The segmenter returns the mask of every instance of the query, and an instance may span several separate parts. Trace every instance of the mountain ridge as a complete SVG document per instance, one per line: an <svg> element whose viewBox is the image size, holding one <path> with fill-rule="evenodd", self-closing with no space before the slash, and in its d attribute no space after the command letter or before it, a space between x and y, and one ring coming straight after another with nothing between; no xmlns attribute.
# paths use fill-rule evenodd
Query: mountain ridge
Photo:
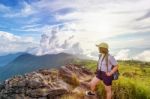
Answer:
<svg viewBox="0 0 150 99"><path fill-rule="evenodd" d="M0 80L4 80L14 75L24 74L25 73L34 71L41 68L45 69L52 68L59 68L59 66L64 65L68 63L72 62L79 59L77 56L70 54L66 53L50 54L39 56L34 55L27 53L23 53L23 54L19 56L14 60L2 68L1 67L0 74Z"/></svg>
<svg viewBox="0 0 150 99"><path fill-rule="evenodd" d="M19 56L25 52L19 52L17 53L9 54L1 56L0 57L0 67L2 67L6 65L15 59Z"/></svg>

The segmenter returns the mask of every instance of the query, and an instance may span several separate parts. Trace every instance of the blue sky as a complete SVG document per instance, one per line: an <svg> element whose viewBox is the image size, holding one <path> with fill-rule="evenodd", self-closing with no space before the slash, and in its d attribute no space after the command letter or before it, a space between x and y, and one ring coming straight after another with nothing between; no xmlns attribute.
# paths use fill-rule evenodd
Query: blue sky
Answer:
<svg viewBox="0 0 150 99"><path fill-rule="evenodd" d="M96 59L98 52L95 44L102 42L108 42L110 46L110 52L118 59L136 59L140 60L141 58L145 61L150 61L149 54L150 56L150 40L149 42L150 34L150 5L149 7L150 1L148 0L91 0L74 0L0 0L0 55L1 55L23 51L28 51L35 54L40 55L59 52L64 51L75 54L80 54L88 56L94 59ZM42 34L46 35L41 37Z"/></svg>

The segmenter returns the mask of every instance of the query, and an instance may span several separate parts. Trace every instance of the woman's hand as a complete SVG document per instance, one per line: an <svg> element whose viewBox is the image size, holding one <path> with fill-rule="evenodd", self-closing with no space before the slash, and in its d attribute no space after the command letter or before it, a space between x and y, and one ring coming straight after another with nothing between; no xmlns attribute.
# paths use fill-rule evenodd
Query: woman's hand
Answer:
<svg viewBox="0 0 150 99"><path fill-rule="evenodd" d="M106 72L107 77L108 76L111 76L113 74L109 72Z"/></svg>

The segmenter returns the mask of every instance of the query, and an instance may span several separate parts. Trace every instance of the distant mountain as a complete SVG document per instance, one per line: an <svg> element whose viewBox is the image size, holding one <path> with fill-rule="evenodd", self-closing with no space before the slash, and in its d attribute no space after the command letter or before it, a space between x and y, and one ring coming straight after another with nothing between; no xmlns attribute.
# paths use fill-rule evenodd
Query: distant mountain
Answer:
<svg viewBox="0 0 150 99"><path fill-rule="evenodd" d="M22 54L24 53L20 52L19 53L11 54L0 56L0 67L7 65L9 63Z"/></svg>
<svg viewBox="0 0 150 99"><path fill-rule="evenodd" d="M23 54L19 56L14 60L5 66L1 68L0 73L0 79L1 81L13 76L16 75L24 74L25 73L34 71L38 69L42 69L57 68L60 66L70 63L71 63L76 60L79 59L75 56L70 54L64 53L54 54L50 54L41 56L37 56L26 53Z"/></svg>

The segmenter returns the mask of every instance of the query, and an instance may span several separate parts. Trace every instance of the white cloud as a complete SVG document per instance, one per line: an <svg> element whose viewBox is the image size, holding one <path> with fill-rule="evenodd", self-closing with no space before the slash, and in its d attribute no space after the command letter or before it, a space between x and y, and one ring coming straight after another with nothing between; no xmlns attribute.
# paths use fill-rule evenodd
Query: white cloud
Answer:
<svg viewBox="0 0 150 99"><path fill-rule="evenodd" d="M18 42L19 41L27 43L28 42L33 42L34 39L31 37L23 37L12 34L7 32L1 31L0 32L0 36L1 40L12 42Z"/></svg>
<svg viewBox="0 0 150 99"><path fill-rule="evenodd" d="M120 50L115 56L116 59L119 60L129 60L130 58L129 59L129 54L130 50L128 49L122 49L124 50Z"/></svg>
<svg viewBox="0 0 150 99"><path fill-rule="evenodd" d="M148 47L149 41L144 38L136 38L120 40L112 40L107 38L112 37L114 37L118 35L129 35L132 33L136 34L150 31L150 28L144 28L149 26L150 21L149 19L145 19L138 21L136 20L146 14L150 8L149 4L150 2L149 0L115 0L117 1L111 0L93 0L91 3L91 0L71 0L51 1L45 0L35 3L31 4L39 9L47 9L47 11L52 12L54 17L59 21L65 21L69 20L70 21L68 23L60 24L52 26L46 25L40 28L29 28L25 30L28 31L40 31L46 33L50 33L49 35L51 36L51 29L55 27L59 27L59 25L62 25L62 29L58 29L58 32L53 39L56 42L52 42L51 45L50 45L46 43L50 41L49 40L45 41L42 48L48 48L48 53L49 49L53 49L55 53L56 52L58 51L56 49L64 50L64 48L60 45L65 45L69 51L67 52L71 52L74 51L74 53L78 53L78 50L74 50L71 51L71 46L76 43L76 44L80 46L76 49L83 49L80 53L90 57L95 58L96 54L98 54L97 49L94 44L104 41L108 42L110 46L110 48L121 48L123 49L119 51L116 56L117 59L121 59L125 60L130 59L134 56L131 55L130 49L125 49L128 48L137 48L141 46ZM74 9L73 11L66 14L58 13L56 12L58 11L65 8L69 8ZM71 36L75 37L71 40L67 40Z"/></svg>
<svg viewBox="0 0 150 99"><path fill-rule="evenodd" d="M98 35L100 37L98 38L105 37L115 36L117 35L131 33L137 32L137 29L135 29L145 24L149 25L149 23L150 21L143 22L145 21L138 22L134 21L135 19L140 17L146 13L147 13L147 9L149 9L150 7L145 5L150 2L146 0L134 2L127 1L129 2L120 1L122 2L105 2L102 0L95 0L92 2L90 2L87 0L84 5L82 2L76 1L75 0L74 5L77 4L79 5L77 6L73 6L73 8L77 10L71 13L64 15L58 15L55 17L59 20L72 20L76 19L79 21L75 23L76 25L76 29L80 29L84 30L87 34L91 34L89 33L95 34L95 39ZM138 31L144 31L139 29ZM65 4L64 2L63 4ZM149 28L148 30L150 30ZM145 7L142 7L143 6ZM124 13L125 12L127 13ZM131 23L133 24L130 24Z"/></svg>
<svg viewBox="0 0 150 99"><path fill-rule="evenodd" d="M149 48L149 46L150 42L148 36L149 38L148 34L147 37L143 36L145 37L140 36L142 37L139 36L135 37L130 37L130 34L129 37L124 38L115 40L116 39L110 40L112 39L108 39L107 42L109 43L110 47L110 48L117 49L118 47L118 49L122 48L120 49L133 48Z"/></svg>
<svg viewBox="0 0 150 99"><path fill-rule="evenodd" d="M57 1L41 0L41 1L33 3L30 4L30 5L24 2L23 5L24 5L24 9L15 15L19 16L26 16L38 13L42 15L42 12L47 11L51 12L51 14L58 20L56 21L69 20L75 20L71 23L74 24L74 29L78 31L80 36L85 36L85 34L89 34L86 37L88 39L92 37L95 38L95 42L99 39L106 38L122 34L126 34L133 33L150 31L149 27L144 29L141 27L145 27L149 26L150 20L146 20L136 21L135 20L140 17L147 13L148 9L150 9L149 5L150 1L148 0L137 0L135 3L135 0L126 1L120 0L115 0L117 1L111 0L93 0L92 2L89 0L82 1L80 0L65 0ZM67 14L57 13L57 11L67 8L74 9L74 11ZM33 31L46 30L47 26L46 25L40 28L39 27L35 28L24 29L24 31ZM70 28L70 25L66 25L65 24L66 28ZM50 20L52 19L47 19Z"/></svg>
<svg viewBox="0 0 150 99"><path fill-rule="evenodd" d="M58 20L56 21L69 20L75 20L71 23L75 24L75 29L77 30L81 30L83 31L79 34L81 35L85 35L85 33L89 35L89 37L91 37L91 33L96 35L92 36L97 39L106 38L122 34L133 33L137 32L150 31L149 27L146 29L142 29L142 27L149 26L150 20L145 20L137 21L135 20L145 15L149 10L147 9L150 9L149 5L150 1L148 0L137 0L135 3L135 0L126 1L120 0L115 0L117 1L111 0L93 0L91 3L91 0L87 0L83 1L79 0L65 0L57 1L41 0L41 1L33 3L31 5L24 3L25 7L24 8L22 12L21 10L22 15L28 15L33 14L36 12L42 15L42 12L47 11L48 13L51 12L51 14ZM71 9L75 10L66 14L58 13L58 11L66 8ZM34 29L30 29L30 31L34 31L37 30L36 28Z"/></svg>
<svg viewBox="0 0 150 99"><path fill-rule="evenodd" d="M1 31L0 32L0 46L1 44L0 49L0 54L4 54L17 52L21 52L26 50L27 48L32 46L35 45L34 39L31 37L23 37L12 34L7 32Z"/></svg>
<svg viewBox="0 0 150 99"><path fill-rule="evenodd" d="M10 9L10 8L5 6L1 4L0 5L0 12L4 12L2 13L9 11Z"/></svg>
<svg viewBox="0 0 150 99"><path fill-rule="evenodd" d="M98 42L102 41L106 41L106 38L118 36L116 35L129 35L132 33L136 35L137 33L141 33L150 31L150 28L144 28L149 26L150 20L147 19L138 21L136 20L146 14L150 8L149 4L150 2L149 0L126 0L128 1L120 0L115 0L117 1L111 0L93 0L92 2L89 0L82 1L80 0L69 0L53 1L43 0L32 4L33 6L37 5L36 6L39 11L42 11L38 9L45 9L50 12L52 12L53 16L58 20L56 21L68 20L72 20L71 22L69 21L68 24L63 24L63 29L67 29L67 33L70 34L70 33L74 35L78 40L78 41L83 42L84 46L93 46L92 44L98 43ZM120 44L120 41L117 41L111 45L114 46L113 44L117 44L117 46L121 46L124 48L130 44L130 46L135 45L139 46L140 45L146 44L148 43L144 41L144 38L138 39L140 38L134 38L133 40L129 40L125 41L121 40L126 44ZM25 29L25 31L41 31L45 33L45 32L49 30L49 28L57 26L57 25L52 26L54 25L48 26L50 25L46 25L42 27L32 28ZM66 14L58 13L56 12L64 8L68 8L73 9L75 10ZM88 45L86 44L88 41ZM138 43L135 42L140 42Z"/></svg>
<svg viewBox="0 0 150 99"><path fill-rule="evenodd" d="M150 5L150 0L91 0L77 0L55 0L51 1L47 0L40 0L40 1L29 4L24 3L24 8L20 12L14 13L8 13L8 17L16 17L20 16L22 17L34 15L34 20L29 23L34 23L36 24L29 24L21 28L22 31L31 32L36 32L47 33L48 37L45 41L41 42L39 47L34 48L33 52L38 53L38 55L49 53L55 53L61 51L67 51L73 53L78 53L86 55L90 57L94 58L97 53L98 55L97 49L94 45L102 41L108 42L111 48L124 48L117 55L117 59L130 59L130 49L127 48L135 47L139 48L141 46L145 47L149 47L149 40L145 40L145 38L140 38L140 37L131 39L113 40L108 38L113 37L120 35L128 35L133 34L137 35L137 33L149 32L150 30L149 26L150 22L149 18L144 19L143 16L148 12L150 8L149 3ZM45 14L44 12L47 12L47 14L51 14L58 22L66 21L59 24L51 25L46 24L41 26L35 23ZM67 13L59 13L59 11L66 8L71 9L75 9ZM51 34L52 28L58 28L56 35ZM47 18L47 21L52 20L51 18ZM72 40L68 38L73 37ZM142 17L139 21L138 19Z"/></svg>
<svg viewBox="0 0 150 99"><path fill-rule="evenodd" d="M119 51L115 56L116 59L119 60L132 60L130 59L135 60L143 61L150 62L150 56L149 58L150 54L150 50L145 50L136 54L132 55L131 52L131 50L129 49L123 49Z"/></svg>
<svg viewBox="0 0 150 99"><path fill-rule="evenodd" d="M146 50L136 56L133 58L136 60L145 61L150 62L150 50Z"/></svg>
<svg viewBox="0 0 150 99"><path fill-rule="evenodd" d="M0 31L0 36L1 40L2 40L6 41L5 40L10 41L14 42L12 41L16 41L21 38L18 36L16 36L12 34L6 32Z"/></svg>
<svg viewBox="0 0 150 99"><path fill-rule="evenodd" d="M12 11L10 7L7 11L8 12L4 14L4 17L10 18L19 17L26 17L34 14L38 11L33 8L35 7L33 7L29 4L25 3L27 2L22 2L22 7L24 8L21 8L21 10L17 12L13 12L13 9Z"/></svg>
<svg viewBox="0 0 150 99"><path fill-rule="evenodd" d="M70 33L70 35L67 34L67 32L59 30L57 29L59 28L53 28L55 29L50 29L49 32L42 34L40 42L40 46L32 48L29 49L28 52L33 54L40 55L49 54L56 53L65 52L73 54L83 54L83 50L80 44L76 38Z"/></svg>

